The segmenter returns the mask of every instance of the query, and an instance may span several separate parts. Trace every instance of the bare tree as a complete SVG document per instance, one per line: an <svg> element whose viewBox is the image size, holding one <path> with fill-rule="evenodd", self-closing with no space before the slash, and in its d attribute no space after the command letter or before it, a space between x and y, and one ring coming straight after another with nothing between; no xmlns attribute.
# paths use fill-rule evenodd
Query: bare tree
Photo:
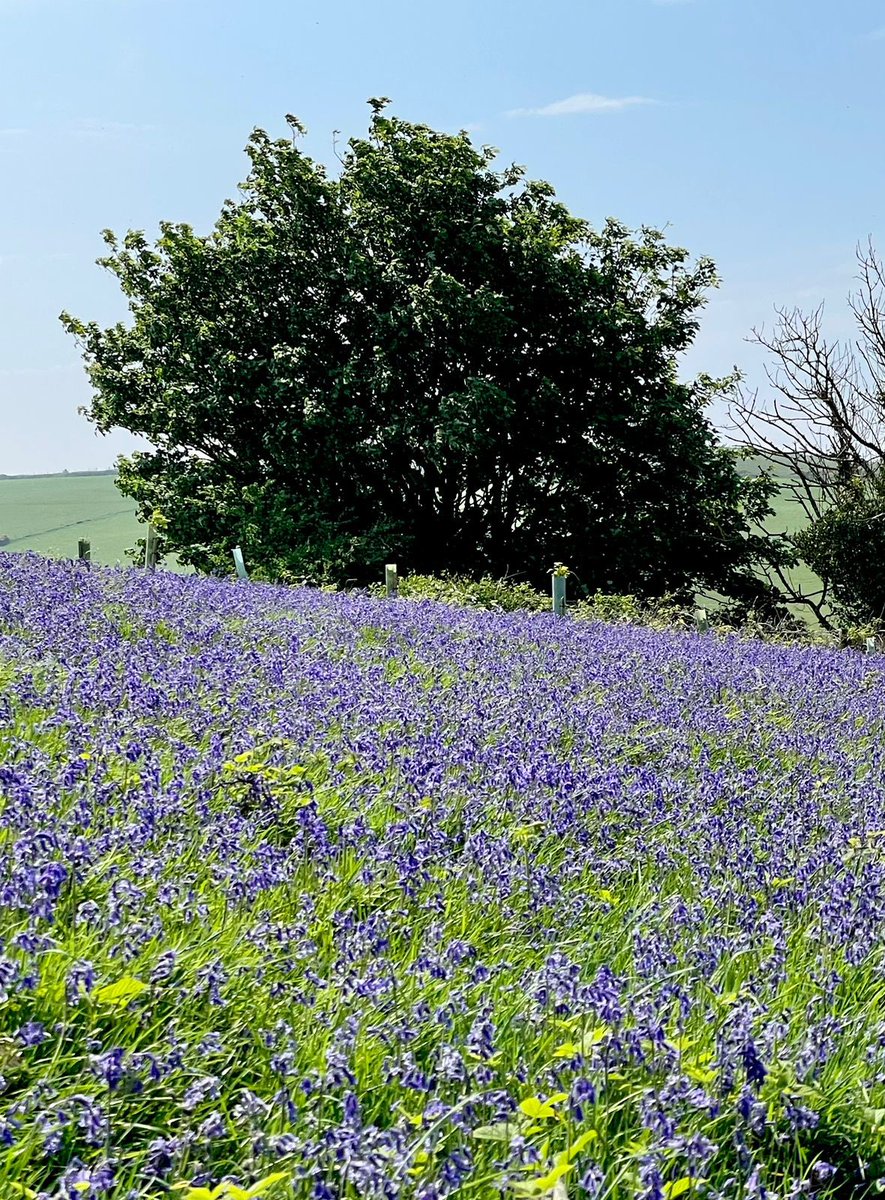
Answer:
<svg viewBox="0 0 885 1200"><path fill-rule="evenodd" d="M857 249L858 288L848 297L857 333L849 342L830 341L823 330L823 304L808 314L797 309L777 309L774 330L754 329L750 340L768 351L771 357L766 373L771 387L764 395L739 388L729 413L740 445L766 459L783 495L800 507L809 521L815 521L852 486L871 487L885 459L885 268L871 241ZM828 611L828 580L813 592L803 588L782 568L774 568L775 580L792 601L809 607L825 627L831 627ZM772 531L770 537L789 541L789 534Z"/></svg>

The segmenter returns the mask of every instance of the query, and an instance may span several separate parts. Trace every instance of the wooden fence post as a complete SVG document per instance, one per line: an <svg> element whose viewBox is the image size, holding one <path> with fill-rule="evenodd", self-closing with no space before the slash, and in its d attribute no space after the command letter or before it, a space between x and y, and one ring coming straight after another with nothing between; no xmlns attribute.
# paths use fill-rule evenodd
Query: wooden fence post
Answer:
<svg viewBox="0 0 885 1200"><path fill-rule="evenodd" d="M243 553L240 546L233 547L232 553L237 577L240 579L248 580L249 576L244 561Z"/></svg>
<svg viewBox="0 0 885 1200"><path fill-rule="evenodd" d="M91 561L91 545L89 540L80 539L78 542L78 559L87 562L87 563Z"/></svg>
<svg viewBox="0 0 885 1200"><path fill-rule="evenodd" d="M386 594L388 598L396 598L398 595L398 586L399 582L398 578L397 563L385 564L385 580Z"/></svg>
<svg viewBox="0 0 885 1200"><path fill-rule="evenodd" d="M708 632L710 628L710 623L707 611L701 607L695 608L694 619L697 632Z"/></svg>
<svg viewBox="0 0 885 1200"><path fill-rule="evenodd" d="M147 527L145 541L145 550L144 565L147 570L154 571L156 567L158 555L158 543L157 532L153 524L149 523Z"/></svg>
<svg viewBox="0 0 885 1200"><path fill-rule="evenodd" d="M877 653L878 647L877 638L873 636L865 638L865 654L870 655Z"/></svg>

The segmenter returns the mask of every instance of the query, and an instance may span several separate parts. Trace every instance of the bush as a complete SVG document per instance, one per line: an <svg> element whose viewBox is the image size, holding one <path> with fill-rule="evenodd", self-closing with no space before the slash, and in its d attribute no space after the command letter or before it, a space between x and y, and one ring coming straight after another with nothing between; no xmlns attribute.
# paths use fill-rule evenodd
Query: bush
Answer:
<svg viewBox="0 0 885 1200"><path fill-rule="evenodd" d="M551 602L549 598L526 583L493 578L487 575L476 580L462 575L447 574L439 576L421 575L408 575L399 580L399 594L402 598L414 600L431 600L471 608L503 612L528 611L544 611L550 608ZM380 584L370 588L371 595L385 595L384 586Z"/></svg>

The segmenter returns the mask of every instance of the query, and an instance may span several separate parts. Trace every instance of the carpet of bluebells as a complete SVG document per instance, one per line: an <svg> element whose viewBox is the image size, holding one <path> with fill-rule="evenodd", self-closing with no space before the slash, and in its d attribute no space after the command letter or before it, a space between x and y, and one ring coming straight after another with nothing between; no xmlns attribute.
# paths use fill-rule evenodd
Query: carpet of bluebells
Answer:
<svg viewBox="0 0 885 1200"><path fill-rule="evenodd" d="M435 604L93 568L0 553L0 1197L370 1197L735 1198L875 1195L885 1174L885 676L878 658L564 620L548 614L494 615Z"/></svg>

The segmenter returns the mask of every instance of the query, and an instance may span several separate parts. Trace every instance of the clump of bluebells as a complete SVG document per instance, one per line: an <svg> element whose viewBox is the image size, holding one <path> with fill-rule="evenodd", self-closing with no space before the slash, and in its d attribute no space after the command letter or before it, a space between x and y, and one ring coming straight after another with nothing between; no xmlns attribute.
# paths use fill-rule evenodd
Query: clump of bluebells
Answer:
<svg viewBox="0 0 885 1200"><path fill-rule="evenodd" d="M444 605L99 569L0 554L0 1195L42 1197L268 1196L442 1200L446 1197L777 1198L862 1194L885 1176L885 751L882 659L552 617L461 611Z"/></svg>

